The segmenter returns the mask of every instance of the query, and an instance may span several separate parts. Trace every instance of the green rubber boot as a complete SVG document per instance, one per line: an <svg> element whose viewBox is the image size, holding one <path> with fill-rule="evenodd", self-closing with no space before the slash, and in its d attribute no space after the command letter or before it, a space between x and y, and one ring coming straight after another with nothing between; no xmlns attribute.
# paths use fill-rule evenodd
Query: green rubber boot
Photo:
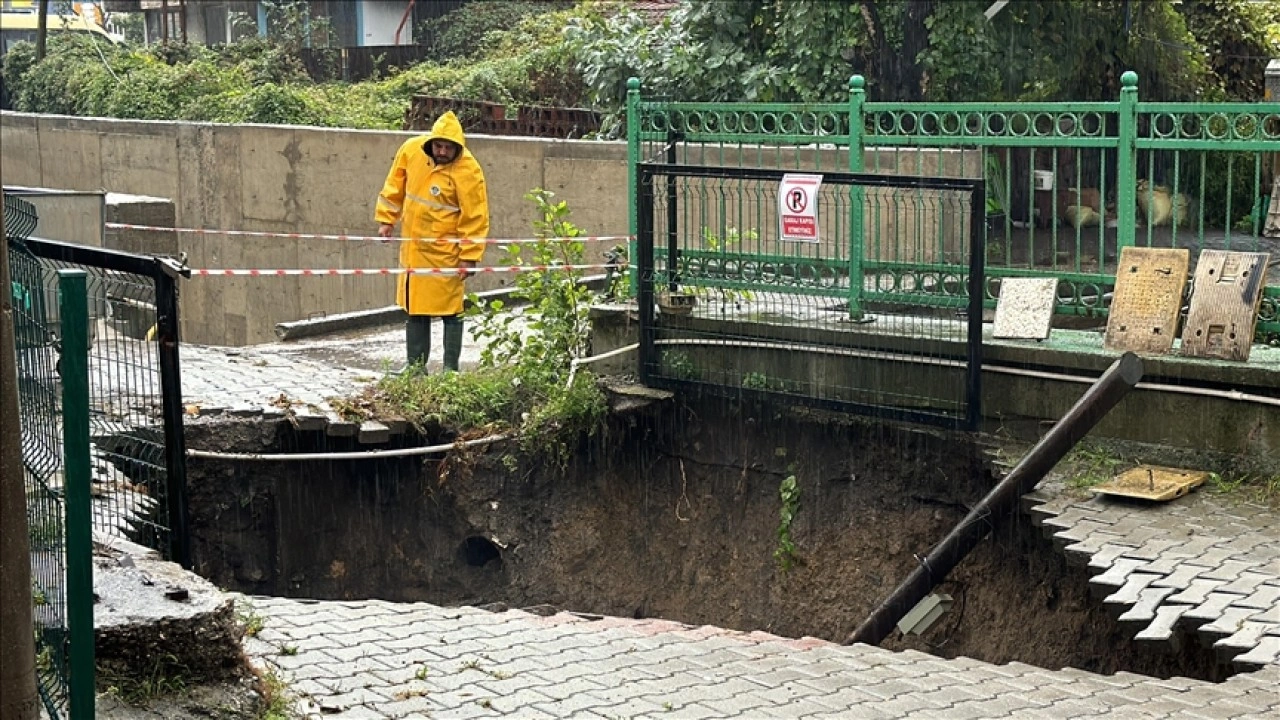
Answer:
<svg viewBox="0 0 1280 720"><path fill-rule="evenodd" d="M445 371L458 372L463 338L463 321L461 316L443 317L443 365Z"/></svg>

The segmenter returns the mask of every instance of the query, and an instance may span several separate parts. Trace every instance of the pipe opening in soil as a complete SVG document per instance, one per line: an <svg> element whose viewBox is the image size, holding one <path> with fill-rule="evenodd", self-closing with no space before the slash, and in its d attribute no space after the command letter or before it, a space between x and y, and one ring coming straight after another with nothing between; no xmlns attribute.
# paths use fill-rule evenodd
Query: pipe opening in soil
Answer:
<svg viewBox="0 0 1280 720"><path fill-rule="evenodd" d="M458 550L465 564L470 567L484 567L491 562L501 563L501 554L498 547L491 541L483 537L473 536L465 539Z"/></svg>

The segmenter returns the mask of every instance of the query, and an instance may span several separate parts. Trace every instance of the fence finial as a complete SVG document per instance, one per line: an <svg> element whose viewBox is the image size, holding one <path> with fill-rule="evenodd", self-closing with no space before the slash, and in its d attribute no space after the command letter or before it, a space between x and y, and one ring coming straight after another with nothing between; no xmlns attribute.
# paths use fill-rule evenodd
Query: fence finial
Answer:
<svg viewBox="0 0 1280 720"><path fill-rule="evenodd" d="M859 74L855 74L850 77L849 83L849 87L851 91L863 90L865 87L865 77Z"/></svg>
<svg viewBox="0 0 1280 720"><path fill-rule="evenodd" d="M1138 76L1136 72L1130 70L1124 72L1121 77L1121 82L1122 88L1127 89L1131 88L1136 89L1138 82Z"/></svg>
<svg viewBox="0 0 1280 720"><path fill-rule="evenodd" d="M639 91L641 87L641 81L638 77L632 76L627 81L626 86L628 91Z"/></svg>

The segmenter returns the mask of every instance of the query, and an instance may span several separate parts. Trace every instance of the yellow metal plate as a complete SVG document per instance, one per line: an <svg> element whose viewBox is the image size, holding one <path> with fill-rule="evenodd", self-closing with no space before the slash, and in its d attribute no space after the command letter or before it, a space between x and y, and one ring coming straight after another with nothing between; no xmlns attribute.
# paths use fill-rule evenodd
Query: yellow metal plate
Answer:
<svg viewBox="0 0 1280 720"><path fill-rule="evenodd" d="M1205 482L1210 474L1206 471L1191 470L1145 465L1140 465L1092 488L1096 494L1130 497L1153 501L1168 501L1182 496Z"/></svg>
<svg viewBox="0 0 1280 720"><path fill-rule="evenodd" d="M1116 276L1116 283L1104 343L1105 349L1151 354L1165 354L1170 351L1176 335L1183 294L1186 285L1190 254L1187 249L1172 249L1127 247L1122 249Z"/></svg>
<svg viewBox="0 0 1280 720"><path fill-rule="evenodd" d="M1182 335L1181 353L1185 356L1240 361L1248 360L1255 330L1257 314L1262 298L1269 255L1265 253L1248 253L1219 250L1203 250L1195 271L1194 287L1187 319Z"/></svg>

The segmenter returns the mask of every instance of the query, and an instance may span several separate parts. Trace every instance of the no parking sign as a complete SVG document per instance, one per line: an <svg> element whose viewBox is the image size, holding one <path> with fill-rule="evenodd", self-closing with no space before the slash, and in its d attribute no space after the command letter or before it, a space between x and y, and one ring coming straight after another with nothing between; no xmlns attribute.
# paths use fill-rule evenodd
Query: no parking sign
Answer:
<svg viewBox="0 0 1280 720"><path fill-rule="evenodd" d="M779 184L778 197L778 207L781 239L785 241L819 242L819 235L817 212L817 197L823 176L815 174L785 174Z"/></svg>

